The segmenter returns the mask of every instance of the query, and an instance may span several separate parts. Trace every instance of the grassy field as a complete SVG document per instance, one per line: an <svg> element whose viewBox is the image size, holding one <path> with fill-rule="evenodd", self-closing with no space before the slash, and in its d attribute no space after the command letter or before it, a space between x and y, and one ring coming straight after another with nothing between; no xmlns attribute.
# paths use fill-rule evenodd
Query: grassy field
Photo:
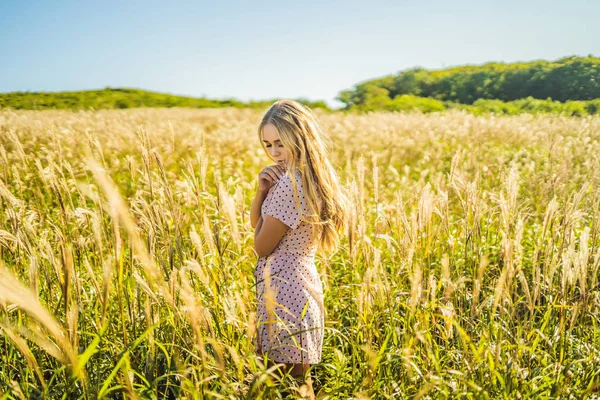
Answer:
<svg viewBox="0 0 600 400"><path fill-rule="evenodd" d="M477 116L453 110L440 114L364 114L318 113L333 142L332 156L352 200L352 221L337 253L316 256L325 291L326 325L322 363L315 367L315 388L324 399L455 398L586 398L600 395L600 117L532 116ZM143 109L72 111L0 111L0 398L222 398L277 398L271 374L256 359L252 342L255 313L253 231L248 217L259 171L268 163L255 131L264 110L231 109Z"/></svg>

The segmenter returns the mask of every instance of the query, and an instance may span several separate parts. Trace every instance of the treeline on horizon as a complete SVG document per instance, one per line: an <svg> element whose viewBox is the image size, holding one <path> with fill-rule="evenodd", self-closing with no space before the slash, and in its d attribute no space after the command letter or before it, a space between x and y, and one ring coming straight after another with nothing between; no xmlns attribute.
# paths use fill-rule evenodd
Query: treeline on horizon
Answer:
<svg viewBox="0 0 600 400"><path fill-rule="evenodd" d="M582 116L600 113L600 58L591 56L585 57L570 56L554 61L537 61L518 63L488 63L478 66L469 65L438 70L428 70L421 68L412 68L393 75L362 82L349 90L342 91L336 99L345 104L344 110L369 111L383 110L390 111L417 110L424 112L440 111L451 108L464 109L475 113L492 112L505 114L532 113L563 113Z"/></svg>
<svg viewBox="0 0 600 400"><path fill-rule="evenodd" d="M139 89L121 88L107 88L99 90L90 90L70 92L22 92L0 93L0 108L24 109L31 110L56 109L79 109L83 110L100 109L122 109L142 107L155 107L216 108L228 107L243 108L265 108L271 105L277 99L245 102L233 99L218 100L205 98L197 98L152 92ZM330 109L324 101L312 101L300 98L296 100L313 108L319 108Z"/></svg>
<svg viewBox="0 0 600 400"><path fill-rule="evenodd" d="M600 58L591 56L585 57L565 57L555 61L537 61L517 63L503 63L493 62L477 66L469 65L437 70L414 68L402 71L397 74L361 82L351 89L340 92L337 99L344 104L343 110L353 112L384 111L416 111L425 113L456 109L464 110L476 114L491 113L512 115L524 113L554 113L578 116L600 114ZM17 92L0 94L0 108L43 110L41 109L122 109L138 107L173 107L206 108L234 107L239 108L267 108L276 99L244 102L233 99L219 100L179 96L125 88L106 88L102 90L92 90L72 92ZM312 108L331 110L326 102L296 99Z"/></svg>

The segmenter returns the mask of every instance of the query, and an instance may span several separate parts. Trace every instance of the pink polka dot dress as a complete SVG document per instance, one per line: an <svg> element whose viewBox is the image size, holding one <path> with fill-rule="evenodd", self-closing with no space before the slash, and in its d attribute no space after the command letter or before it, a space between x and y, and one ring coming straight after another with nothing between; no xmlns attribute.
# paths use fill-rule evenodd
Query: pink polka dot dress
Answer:
<svg viewBox="0 0 600 400"><path fill-rule="evenodd" d="M300 214L294 199L293 189L290 177L286 173L269 191L261 207L262 216L270 215L286 224L289 228L273 252L269 256L259 258L254 273L256 281L257 309L257 325L256 350L258 354L268 355L268 359L280 363L315 364L321 361L325 315L322 284L313 259L318 246L311 242L312 225L300 220ZM303 213L308 212L300 172L295 173L299 200Z"/></svg>

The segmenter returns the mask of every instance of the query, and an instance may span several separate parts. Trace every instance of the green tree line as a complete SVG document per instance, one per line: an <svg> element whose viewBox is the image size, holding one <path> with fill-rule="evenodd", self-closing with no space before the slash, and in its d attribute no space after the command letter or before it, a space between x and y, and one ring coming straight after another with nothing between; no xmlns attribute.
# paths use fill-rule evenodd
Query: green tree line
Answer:
<svg viewBox="0 0 600 400"><path fill-rule="evenodd" d="M390 111L394 112L411 111L426 113L443 111L449 109L461 109L477 115L493 112L497 114L514 115L525 113L534 114L552 113L557 114L564 114L570 116L583 116L600 114L600 99L585 101L573 101L561 102L548 99L542 100L531 97L508 102L498 100L478 99L472 104L464 104L411 95L399 95L392 99L382 97L373 99L363 104L350 107L349 111L367 112L372 111Z"/></svg>
<svg viewBox="0 0 600 400"><path fill-rule="evenodd" d="M48 109L103 109L145 107L173 107L206 108L234 107L239 108L266 108L276 100L268 100L244 102L233 99L218 100L203 98L198 98L151 92L137 89L119 88L106 88L102 90L93 90L70 92L22 92L0 93L0 108L25 109L37 110ZM311 101L304 99L295 99L313 108L330 109L324 101Z"/></svg>
<svg viewBox="0 0 600 400"><path fill-rule="evenodd" d="M536 61L520 63L489 63L478 66L462 66L439 70L428 70L421 68L408 69L397 74L359 83L354 88L340 92L337 99L343 103L345 110L360 111L409 111L432 112L455 108L475 113L494 112L500 114L539 113L562 113L579 116L600 114L600 58L570 56L554 61ZM0 94L0 108L27 109L90 109L152 107L168 107L213 108L223 107L252 108L267 108L274 100L268 100L244 102L233 99L219 100L179 96L125 88L107 88L100 90L69 92L17 92ZM324 101L311 101L304 99L296 99L312 108L330 109Z"/></svg>
<svg viewBox="0 0 600 400"><path fill-rule="evenodd" d="M472 105L481 100L496 100L508 102L529 98L561 102L594 100L600 98L600 59L592 56L584 57L571 56L554 61L546 61L542 60L523 63L488 63L478 66L462 66L439 70L428 70L421 68L414 68L402 71L397 74L363 82L348 90L342 91L337 98L344 103L346 109L389 109L399 96L408 95L448 102Z"/></svg>

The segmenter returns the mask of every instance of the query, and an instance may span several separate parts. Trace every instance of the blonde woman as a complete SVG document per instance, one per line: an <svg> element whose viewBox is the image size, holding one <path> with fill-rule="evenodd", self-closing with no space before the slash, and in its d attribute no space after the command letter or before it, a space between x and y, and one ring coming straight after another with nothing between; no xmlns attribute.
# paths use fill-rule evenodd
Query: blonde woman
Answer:
<svg viewBox="0 0 600 400"><path fill-rule="evenodd" d="M282 100L274 103L265 114L258 128L259 139L268 155L276 163L263 169L258 176L258 189L251 208L251 224L255 228L254 248L259 257L255 271L257 303L257 326L256 351L270 365L278 364L284 372L296 377L304 378L310 397L314 398L310 376L310 365L321 362L325 314L322 285L314 260L317 250L331 251L337 247L340 232L346 232L348 211L347 200L327 153L326 138L312 110L292 100Z"/></svg>

